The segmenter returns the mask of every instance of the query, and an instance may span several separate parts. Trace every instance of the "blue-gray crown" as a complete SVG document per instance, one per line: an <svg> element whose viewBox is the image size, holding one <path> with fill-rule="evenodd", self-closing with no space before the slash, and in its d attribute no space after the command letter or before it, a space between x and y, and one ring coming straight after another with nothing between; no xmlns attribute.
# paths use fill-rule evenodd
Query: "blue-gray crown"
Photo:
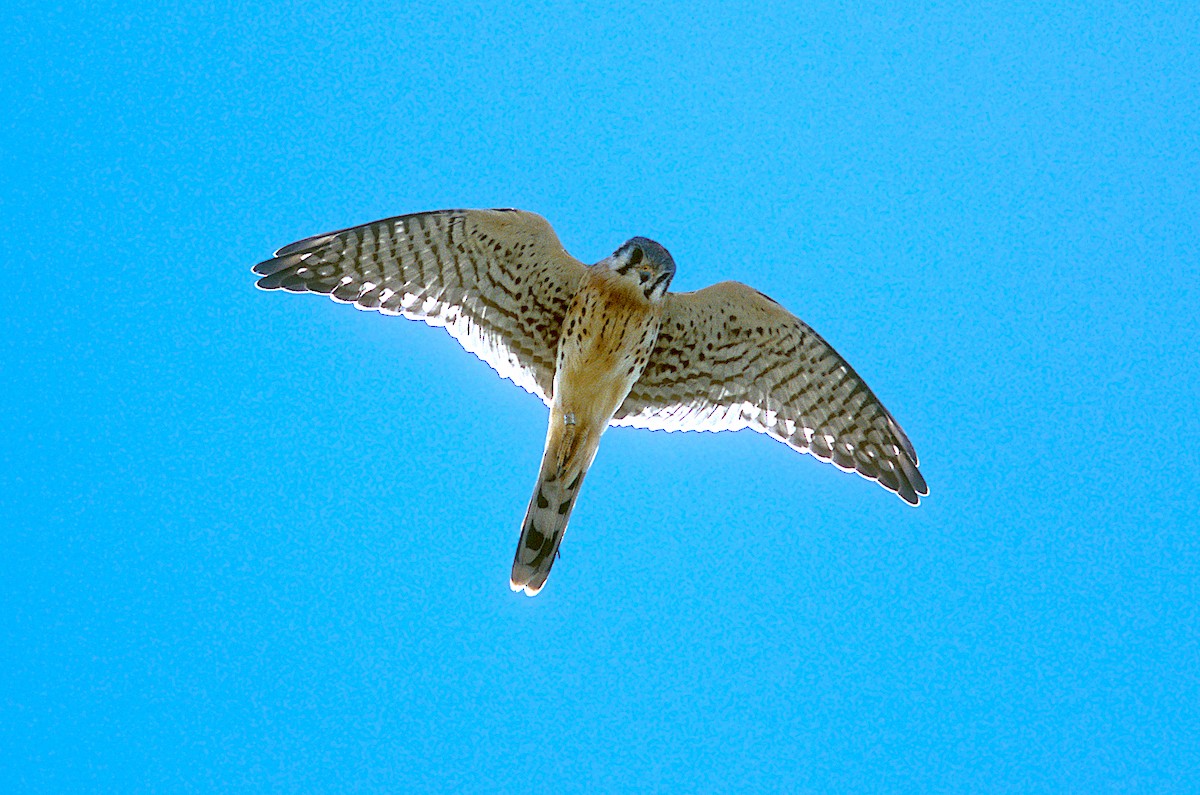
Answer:
<svg viewBox="0 0 1200 795"><path fill-rule="evenodd" d="M642 237L634 237L618 248L611 258L611 267L624 276L635 276L648 299L656 295L660 299L668 288L676 269L673 259L664 247L652 240Z"/></svg>
<svg viewBox="0 0 1200 795"><path fill-rule="evenodd" d="M628 252L631 264L635 265L640 258L636 252L640 250L645 259L649 260L660 273L675 274L676 268L673 258L663 246L656 242L641 236L631 238L618 250L618 254Z"/></svg>

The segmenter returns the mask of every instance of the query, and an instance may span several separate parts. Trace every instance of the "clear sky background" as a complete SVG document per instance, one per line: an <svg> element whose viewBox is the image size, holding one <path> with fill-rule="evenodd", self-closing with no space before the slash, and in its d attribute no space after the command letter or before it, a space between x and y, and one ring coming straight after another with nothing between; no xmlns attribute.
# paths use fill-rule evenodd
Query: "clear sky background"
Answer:
<svg viewBox="0 0 1200 795"><path fill-rule="evenodd" d="M5 236L0 346L0 789L7 791L971 791L1178 792L1200 781L1200 476L1200 112L1200 15L1195 4L740 4L702 9L690 3L544 5L213 3L174 9L127 3L24 5L1 20L0 224ZM766 292L817 328L860 372L911 436L933 494L915 511L879 487L755 434L671 434L614 428L605 436L546 590L534 600L509 592L508 570L542 448L547 409L434 329L315 298L255 291L250 266L294 239L391 215L449 207L517 206L547 216L572 254L592 263L635 234L661 241L678 262L677 291L735 278Z"/></svg>

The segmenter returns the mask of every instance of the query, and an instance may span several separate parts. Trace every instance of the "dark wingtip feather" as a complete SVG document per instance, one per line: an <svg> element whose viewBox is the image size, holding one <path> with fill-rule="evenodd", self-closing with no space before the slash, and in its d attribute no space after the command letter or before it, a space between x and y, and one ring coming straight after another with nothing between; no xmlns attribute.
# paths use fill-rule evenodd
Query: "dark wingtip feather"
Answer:
<svg viewBox="0 0 1200 795"><path fill-rule="evenodd" d="M877 479L887 490L898 493L901 487L901 478L895 466L887 467L888 462L885 458L876 469L875 475Z"/></svg>
<svg viewBox="0 0 1200 795"><path fill-rule="evenodd" d="M257 265L255 272L263 276L255 283L258 288L264 290L274 290L279 289L283 286L282 283L291 275L290 271L282 269L271 269L257 270Z"/></svg>
<svg viewBox="0 0 1200 795"><path fill-rule="evenodd" d="M902 479L896 492L900 498L909 504L915 506L919 504L919 498L911 483L904 479Z"/></svg>
<svg viewBox="0 0 1200 795"><path fill-rule="evenodd" d="M340 230L339 232L327 233L310 237L287 245L277 250L274 254L275 259L286 257L292 255L309 251L313 251L324 246L334 239L340 232L345 230Z"/></svg>
<svg viewBox="0 0 1200 795"><path fill-rule="evenodd" d="M252 268L252 272L260 276L270 276L285 266L277 259L270 259L256 264Z"/></svg>
<svg viewBox="0 0 1200 795"><path fill-rule="evenodd" d="M924 496L928 496L930 492L927 483L919 471L914 467L913 473L915 477L911 478L914 490L919 495Z"/></svg>
<svg viewBox="0 0 1200 795"><path fill-rule="evenodd" d="M914 466L919 464L918 457L913 446L905 433L891 414L884 408L889 428L901 448L908 456L911 460Z"/></svg>
<svg viewBox="0 0 1200 795"><path fill-rule="evenodd" d="M281 283L292 269L304 260L300 255L312 252L330 243L340 233L326 233L301 240L282 247L275 252L273 258L255 264L252 268L252 272L261 277L256 284L260 289L266 290L283 289L295 292L304 292L307 288L297 289L295 285L287 286Z"/></svg>
<svg viewBox="0 0 1200 795"><path fill-rule="evenodd" d="M911 505L915 506L919 505L921 495L926 497L929 493L928 487L916 464L915 459L902 455L897 460L900 470L902 488L897 492L901 498Z"/></svg>

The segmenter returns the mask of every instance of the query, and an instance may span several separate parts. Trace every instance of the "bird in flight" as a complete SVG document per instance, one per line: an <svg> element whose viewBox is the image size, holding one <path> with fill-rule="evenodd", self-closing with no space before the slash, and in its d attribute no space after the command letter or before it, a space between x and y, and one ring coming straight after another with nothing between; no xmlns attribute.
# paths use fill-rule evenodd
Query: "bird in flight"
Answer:
<svg viewBox="0 0 1200 795"><path fill-rule="evenodd" d="M583 480L609 425L669 430L732 430L750 428L780 440L793 449L875 481L914 507L928 491L915 451L902 429L849 364L811 328L758 290L730 280L690 293L667 292L676 268L670 254L656 242L637 236L591 267L567 254L547 220L531 212L504 209L438 211L400 216L305 239L286 246L253 268L259 289L328 294L336 301L445 327L455 339L505 377L540 398L550 408L549 423L540 471L522 526L510 580L511 589L535 596L546 583Z"/></svg>

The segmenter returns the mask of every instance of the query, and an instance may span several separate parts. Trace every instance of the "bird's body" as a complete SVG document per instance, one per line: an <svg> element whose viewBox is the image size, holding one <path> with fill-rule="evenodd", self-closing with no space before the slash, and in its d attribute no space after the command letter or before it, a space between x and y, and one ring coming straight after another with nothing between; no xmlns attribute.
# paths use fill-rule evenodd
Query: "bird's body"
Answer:
<svg viewBox="0 0 1200 795"><path fill-rule="evenodd" d="M510 579L511 588L536 595L546 581L584 476L598 449L601 435L645 368L657 340L661 319L661 303L665 285L656 295L643 293L633 269L624 273L606 266L607 260L590 269L585 285L569 304L558 348L548 431L539 478L526 513ZM611 258L620 263L621 249Z"/></svg>
<svg viewBox="0 0 1200 795"><path fill-rule="evenodd" d="M634 238L590 268L566 254L544 218L515 210L461 210L402 216L304 240L280 249L272 259L255 266L260 288L326 293L341 301L446 327L467 349L548 404L550 415L543 460L522 528L510 580L512 588L534 595L544 586L580 488L605 429L612 424L671 430L722 430L749 427L880 483L914 506L928 492L912 447L898 425L848 364L815 332L766 296L736 282L726 282L692 293L667 293L676 266L664 248L646 238Z"/></svg>

